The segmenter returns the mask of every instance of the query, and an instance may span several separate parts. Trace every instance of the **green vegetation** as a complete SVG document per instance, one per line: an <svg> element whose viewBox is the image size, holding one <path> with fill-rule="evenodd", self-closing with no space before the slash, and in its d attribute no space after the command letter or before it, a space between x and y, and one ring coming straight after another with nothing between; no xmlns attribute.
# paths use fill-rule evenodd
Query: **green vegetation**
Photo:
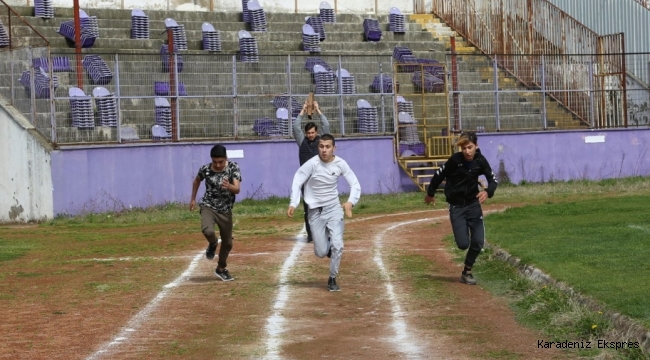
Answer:
<svg viewBox="0 0 650 360"><path fill-rule="evenodd" d="M650 196L635 195L631 196L587 200L573 203L563 203L515 208L490 216L487 221L487 237L492 242L521 258L524 263L533 265L550 274L557 280L570 284L576 290L601 302L622 313L641 320L650 326L650 306L646 284L650 283L650 267L647 262L650 252L650 223L647 210Z"/></svg>
<svg viewBox="0 0 650 360"><path fill-rule="evenodd" d="M515 204L510 209L486 217L487 241L504 249L527 264L533 265L600 303L605 311L616 311L634 318L650 328L650 305L646 287L650 280L650 266L647 261L650 253L650 222L647 209L650 198L650 178L628 178L597 181L577 181L501 186L489 204ZM155 270L161 284L174 277L180 265L146 257L196 250L196 244L201 242L198 211L190 212L187 204L166 204L153 207L77 216L60 216L48 222L28 227L0 225L0 266L23 259L27 254L35 255L29 269L0 271L0 280L10 276L38 280L45 274L52 278L51 288L42 290L43 297L54 296L56 280L73 278L89 266L102 269L102 278L85 280L79 291L88 295L99 293L109 295L116 292L129 292L140 284L138 276L120 278L121 274L130 274L119 261L88 263L89 257L144 257L127 265L142 272ZM491 256L491 250L479 257L475 273L483 287L509 300L522 322L543 331L551 340L608 339L613 329L603 314L586 308L567 294L520 277L515 269ZM288 198L271 197L264 200L243 200L234 207L235 227L241 236L280 236L296 232L276 225L281 218L285 223ZM364 195L354 210L355 216L422 211L432 208L424 205L422 192ZM439 301L443 288L431 287L430 272L436 265L421 256L399 254L394 260L418 299ZM265 298L272 290L261 282L247 287L233 288L228 296ZM168 354L181 354L189 350L187 344L175 343L165 350ZM632 359L644 359L647 355L640 352L618 351L616 356ZM0 300L14 300L19 291L9 291L0 295ZM302 221L302 206L288 224L300 225ZM41 268L51 267L55 264L61 269L47 275ZM508 358L510 354L494 353L495 358ZM440 194L437 209L442 208L444 195ZM598 353L584 352L582 356L593 357ZM449 239L449 248L454 249L453 240ZM255 273L254 268L241 271ZM158 284L150 284L152 292Z"/></svg>

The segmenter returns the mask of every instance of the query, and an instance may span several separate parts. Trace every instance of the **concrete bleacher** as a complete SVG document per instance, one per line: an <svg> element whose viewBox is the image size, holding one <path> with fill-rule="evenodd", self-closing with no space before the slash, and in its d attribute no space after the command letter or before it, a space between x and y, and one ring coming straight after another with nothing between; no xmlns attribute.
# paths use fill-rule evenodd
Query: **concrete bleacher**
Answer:
<svg viewBox="0 0 650 360"><path fill-rule="evenodd" d="M99 35L92 48L82 50L84 54L101 54L111 70L114 68L114 53L120 53L120 97L153 96L153 81L169 81L169 74L160 71L160 47L167 42L164 19L171 18L184 26L187 36L188 50L182 52L184 67L178 78L184 83L190 97L179 100L181 122L180 131L182 138L234 137L233 104L232 97L200 97L204 94L228 96L233 94L232 73L232 58L239 51L238 30L249 30L249 25L243 22L242 13L144 11L149 18L150 40L130 40L131 10L97 9L84 9L89 15L98 17ZM310 55L302 51L301 30L306 17L318 14L295 14L267 13L268 32L250 32L256 38L261 56L259 65L235 63L238 73L237 94L245 96L256 95L268 97L242 106L249 99L239 98L237 134L241 138L254 135L250 129L255 118L270 115L273 107L267 104L273 95L286 92L287 55L291 55L292 94L306 94L314 89L310 74L304 70L304 59ZM350 14L338 14L336 24L325 24L327 39L321 43L321 54L311 54L327 60L334 69L339 65L337 56L341 55L342 67L354 75L358 94L369 93L368 86L379 72L392 74L390 59L395 46L407 46L419 57L445 61L444 42L435 39L417 23L407 23L407 33L395 34L388 31L388 15L375 16L383 26L382 40L378 42L364 42L363 23L365 16ZM35 18L31 7L15 7L16 11L50 41L52 55L70 56L75 52L69 41L57 33L60 23L73 18L72 8L56 8L54 19ZM80 131L72 127L68 100L56 100L57 141L61 143L109 140L115 134L113 129L98 129L94 132ZM121 99L122 124L136 128L142 139L147 139L153 122L153 99L129 99ZM205 22L212 24L221 33L222 51L216 54L201 50L201 26ZM44 99L37 101L35 122L38 128L47 129L51 124L49 103ZM23 46L38 42L28 27L14 24L15 45ZM70 86L76 86L76 75L72 73L57 73L60 85L55 96L65 97ZM345 117L356 117L356 101L360 96L346 96L344 111ZM338 98L331 96L319 96L319 103L333 109L337 108ZM339 131L338 111L328 114L334 125L332 131ZM388 130L392 132L392 103L383 115L391 125ZM115 93L115 82L105 87ZM27 68L29 64L25 61L15 66ZM86 83L86 93L90 92L93 85ZM0 72L5 73L6 66L0 65Z"/></svg>
<svg viewBox="0 0 650 360"><path fill-rule="evenodd" d="M120 89L120 103L122 124L136 129L141 139L150 139L150 127L154 124L153 81L169 81L169 74L161 72L160 47L167 42L164 19L171 18L183 25L187 36L188 50L182 52L184 67L178 79L185 84L189 97L179 99L181 138L253 137L252 126L255 118L266 116L273 118L274 108L269 103L273 96L287 92L287 55L291 56L291 93L305 95L314 89L311 75L303 69L306 56L317 56L325 60L334 68L338 67L339 55L342 67L355 76L357 94L366 94L374 76L380 73L392 74L391 56L395 46L406 46L419 58L434 59L444 63L452 32L429 32L423 22L407 22L405 34L394 34L388 30L388 15L373 16L382 24L382 39L378 42L364 42L363 27L364 15L338 14L336 24L325 24L327 38L320 46L323 52L310 55L301 50L301 29L306 17L318 14L299 14L267 13L268 32L250 32L256 38L261 56L259 65L234 62L234 58L239 50L238 31L249 30L240 13L164 11L144 11L149 18L150 40L130 40L131 10L99 9L84 9L89 15L98 17L99 36L92 48L82 50L84 54L101 54L111 70L115 68L115 53L119 53ZM502 124L519 128L538 127L541 102L523 89L521 93L504 95L501 107ZM70 42L57 33L60 23L73 18L72 8L56 8L53 20L33 17L33 7L14 7L16 11L50 41L52 55L71 56L75 50ZM109 141L115 138L115 129L98 127L95 131L79 130L72 127L68 99L55 101L55 121L57 128L57 143ZM472 129L487 123L495 124L494 115L485 114L486 109L494 104L493 95L474 95L463 98L463 124ZM427 124L437 131L447 127L446 98L440 97L421 100L416 98L418 113L428 114ZM492 79L481 70L489 66L486 58L474 57L470 60L459 58L461 63L479 59L479 64L469 64L476 70L461 74L460 80L464 88L494 90ZM202 25L205 21L211 24L221 33L222 49L221 53L211 53L201 50ZM34 111L35 125L46 134L51 126L50 103L45 99L37 99ZM14 45L27 46L39 42L29 27L13 22ZM11 83L10 67L23 71L29 67L29 61L24 60L0 64L0 86ZM76 86L76 75L72 73L56 73L60 85L54 96L66 97L70 86ZM347 121L356 117L356 101L361 96L345 96L344 113ZM557 110L558 120L552 120L552 126L562 121L571 124L576 122L566 112L547 100L547 109ZM233 66L237 69L238 119L235 124L233 110ZM319 96L319 101L325 109L338 109L338 96ZM400 79L401 95L416 94L406 76ZM389 125L387 132L393 132L392 99L388 99L389 104L383 116ZM341 131L338 110L327 113L333 125L333 132ZM22 104L30 102L23 89L13 90ZM111 92L117 92L114 81L105 86ZM378 106L379 98L363 96ZM95 86L86 82L86 94ZM346 135L353 126L346 124Z"/></svg>

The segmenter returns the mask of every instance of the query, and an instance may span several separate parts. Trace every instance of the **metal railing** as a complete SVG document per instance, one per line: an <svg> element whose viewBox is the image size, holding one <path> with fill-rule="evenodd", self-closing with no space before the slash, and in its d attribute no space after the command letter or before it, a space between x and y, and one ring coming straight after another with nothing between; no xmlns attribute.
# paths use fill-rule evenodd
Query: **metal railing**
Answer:
<svg viewBox="0 0 650 360"><path fill-rule="evenodd" d="M425 84L414 84L415 68L424 64L394 64L391 56L319 56L335 70L346 69L355 79L355 94L340 93L336 77L332 93L315 95L331 124L331 132L338 136L394 135L397 131L398 95L412 103L421 142L433 136L444 136L458 130L469 129L481 131L530 131L581 128L612 128L650 125L650 91L645 83L628 74L625 89L620 86L618 74L611 75L601 62L602 55L493 55L461 54L454 64L449 53L445 66L444 86L436 92L424 92ZM291 124L285 122L274 137L254 127L266 118L271 124L282 124L276 120L276 104L299 108L310 92L315 91L314 76L304 68L310 56L261 56L258 63L242 63L236 55L188 54L171 56L175 64L183 64L182 69L174 74L165 71L161 55L143 54L99 54L110 71L110 79L94 79L84 70L85 92L92 100L92 127L80 127L73 124L70 89L77 86L75 67L59 73L49 65L50 80L56 77L58 88L50 88L54 98L38 97L19 83L21 72L35 72L32 59L47 55L39 49L22 49L1 54L9 57L1 63L9 70L0 80L0 90L43 134L58 144L118 143L135 139L122 136L126 132L135 133L139 141L153 141L152 126L157 124L155 99L160 98L169 101L175 124L173 141L260 139L291 139ZM90 96L96 87L103 87L115 97L118 119L115 125L102 124L96 98ZM378 131L372 134L360 132L357 105L362 98L378 109ZM532 64L526 83L499 64ZM585 117L579 117L554 98L580 99L572 104ZM644 62L649 54L625 54L628 63ZM52 58L68 58L72 64L73 54L54 54ZM394 87L388 90L381 81L394 80ZM580 83L572 77L574 73L585 74ZM173 98L176 108L171 108Z"/></svg>
<svg viewBox="0 0 650 360"><path fill-rule="evenodd" d="M11 104L23 113L30 119L34 119L37 110L34 92L26 91L24 86L19 83L21 79L29 84L29 89L35 89L35 83L36 73L41 70L33 66L33 57L43 57L48 58L50 54L50 46L47 39L4 1L0 0L0 24L8 38L8 46L0 48L0 95L10 100ZM18 45L20 42L13 40L20 38L32 38L30 47ZM55 85L50 81L48 86L51 88ZM52 70L46 67L46 73Z"/></svg>
<svg viewBox="0 0 650 360"><path fill-rule="evenodd" d="M616 87L625 93L624 34L600 36L545 0L441 0L433 2L432 11L446 22L468 41L487 54L530 55L596 54L599 58L593 60L598 66L595 74L579 71L590 67L568 56L557 57L565 63L546 64L544 84L552 87L544 89L546 93L564 106L585 124L590 124L592 113L586 112L587 104L591 99L581 90L587 88L594 81L593 76L599 76L600 90L605 91L605 83L608 88ZM541 57L531 56L508 56L501 59L494 57L494 65L508 72L523 85L539 90L541 85L535 73L541 64L530 62ZM623 102L622 115L626 118L625 102ZM568 90L560 92L553 91L558 88ZM600 112L608 112L605 108Z"/></svg>
<svg viewBox="0 0 650 360"><path fill-rule="evenodd" d="M646 84L630 74L624 79L629 85L625 87L621 86L620 74L605 67L604 55L505 55L501 54L487 55L469 54L455 55L449 54L447 58L447 64L452 74L459 79L458 86L450 88L451 118L453 130L498 131L533 131L559 129L645 127L650 125L650 113L648 107L650 103L650 92ZM507 71L502 64L527 64L531 67L525 70L528 75L524 80L513 71ZM648 54L625 54L629 62L643 62ZM463 57L455 66L452 60L455 57ZM571 102L570 111L564 102ZM562 103L555 99L568 99Z"/></svg>
<svg viewBox="0 0 650 360"><path fill-rule="evenodd" d="M162 1L142 1L137 4L138 8L145 10L190 11L196 12L197 11L213 12L220 11L241 11L242 7L242 3L238 1L198 0L164 0ZM406 8L410 10L411 2L407 0L394 0L388 5L377 0L368 0L361 2L348 2L336 0L329 0L328 3L335 12L359 13L363 10L366 14L368 9L373 9L375 14L385 12L392 6L398 6L403 12ZM301 13L317 11L319 7L320 1L293 0L295 1L290 1L270 3L263 3L266 10ZM122 9L130 10L134 4L123 0L101 1L103 2L82 0L78 2L82 8L99 8ZM33 6L34 0L10 0L11 6ZM73 6L71 2L68 6Z"/></svg>
<svg viewBox="0 0 650 360"><path fill-rule="evenodd" d="M392 77L392 56L320 56L319 59L330 66L334 74L346 69L355 80L352 89L342 87L341 79L333 75L333 82L322 86L315 84L315 76L305 68L309 55L260 56L257 63L242 63L237 55L207 54L173 54L167 60L163 55L145 54L88 54L84 56L99 55L109 71L100 77L84 69L84 94L93 100L92 126L75 126L71 102L79 98L70 97L70 88L78 88L76 67L72 66L61 72L50 72L51 77L56 77L58 86L53 92L53 98L32 98L34 113L23 111L39 130L57 144L80 144L117 143L129 140L149 141L154 139L151 126L161 123L156 113L156 99L165 99L169 104L169 112L173 119L168 130L172 141L191 141L209 139L257 139L262 140L292 138L291 120L287 123L278 121L276 111L279 104L284 104L295 117L309 93L313 92L331 125L331 132L338 136L361 136L392 135L394 131L394 94L383 90L382 86L371 87L375 78ZM118 117L117 124L107 125L102 123L98 99L91 94L99 86L115 97ZM363 99L377 109L377 131L372 133L358 127L357 101ZM24 92L13 92L13 102L29 101ZM72 65L73 54L52 54L52 58L67 58ZM260 130L259 124L271 124L275 132ZM11 85L0 82L0 87L8 86L21 87L13 76ZM137 139L122 137L126 133L137 133ZM174 74L168 71L175 68L179 70ZM29 69L28 64L21 64L25 70Z"/></svg>

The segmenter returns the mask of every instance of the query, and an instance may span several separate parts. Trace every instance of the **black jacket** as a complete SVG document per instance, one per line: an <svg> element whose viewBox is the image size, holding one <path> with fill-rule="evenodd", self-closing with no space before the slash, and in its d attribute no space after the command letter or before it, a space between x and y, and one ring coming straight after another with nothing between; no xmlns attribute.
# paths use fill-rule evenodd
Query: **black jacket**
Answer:
<svg viewBox="0 0 650 360"><path fill-rule="evenodd" d="M452 155L444 165L436 171L427 189L427 194L433 197L437 189L445 179L446 182L444 190L447 202L453 205L465 205L474 202L479 191L479 176L484 174L488 182L488 186L486 190L489 198L493 196L497 186L497 182L494 174L486 158L481 154L480 149L477 149L473 160L468 168L464 156L462 152L458 152Z"/></svg>

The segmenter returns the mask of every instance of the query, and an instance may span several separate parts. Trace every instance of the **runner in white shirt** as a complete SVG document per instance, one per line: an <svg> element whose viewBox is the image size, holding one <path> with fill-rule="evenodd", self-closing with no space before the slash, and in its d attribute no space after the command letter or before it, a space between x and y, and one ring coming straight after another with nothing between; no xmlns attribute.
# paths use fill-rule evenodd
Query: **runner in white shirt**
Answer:
<svg viewBox="0 0 650 360"><path fill-rule="evenodd" d="M320 137L318 148L319 153L301 166L296 173L293 180L290 205L286 213L291 218L300 201L301 188L304 184L304 200L309 206L308 218L313 238L315 255L321 258L330 255L330 276L328 282L328 291L340 291L339 286L335 283L339 268L343 249L344 215L352 217L352 207L359 201L361 190L356 176L345 160L334 155L335 147L335 141L333 135L325 134ZM337 185L339 176L344 177L350 187L350 194L347 202L340 204Z"/></svg>

